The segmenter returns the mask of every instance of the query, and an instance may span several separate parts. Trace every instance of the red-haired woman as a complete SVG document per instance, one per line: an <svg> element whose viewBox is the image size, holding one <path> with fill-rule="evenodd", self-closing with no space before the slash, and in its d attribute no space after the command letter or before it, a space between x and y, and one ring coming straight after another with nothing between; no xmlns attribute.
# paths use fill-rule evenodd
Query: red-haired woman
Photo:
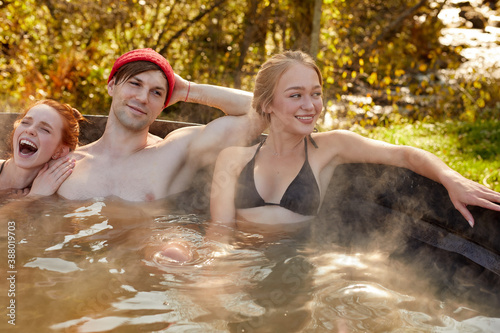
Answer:
<svg viewBox="0 0 500 333"><path fill-rule="evenodd" d="M0 160L0 191L9 189L29 191L29 195L51 195L55 193L63 181L71 174L75 161L65 156L77 147L80 128L79 123L85 119L78 111L67 104L63 104L53 100L48 99L36 102L23 113L14 124L14 129L11 135L11 156L6 160Z"/></svg>

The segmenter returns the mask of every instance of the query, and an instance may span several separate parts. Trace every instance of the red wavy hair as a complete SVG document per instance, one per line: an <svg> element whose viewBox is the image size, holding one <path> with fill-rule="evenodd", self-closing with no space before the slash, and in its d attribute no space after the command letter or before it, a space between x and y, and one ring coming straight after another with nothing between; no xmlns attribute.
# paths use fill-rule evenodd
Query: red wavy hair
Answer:
<svg viewBox="0 0 500 333"><path fill-rule="evenodd" d="M10 146L12 152L13 146L13 139L14 131L25 116L33 107L43 104L52 108L58 112L63 121L63 126L61 139L63 144L68 146L72 152L72 150L76 149L79 141L80 127L80 122L86 121L82 114L76 109L67 104L61 103L51 99L45 99L36 102L26 109L17 119L14 124L14 129L10 136Z"/></svg>

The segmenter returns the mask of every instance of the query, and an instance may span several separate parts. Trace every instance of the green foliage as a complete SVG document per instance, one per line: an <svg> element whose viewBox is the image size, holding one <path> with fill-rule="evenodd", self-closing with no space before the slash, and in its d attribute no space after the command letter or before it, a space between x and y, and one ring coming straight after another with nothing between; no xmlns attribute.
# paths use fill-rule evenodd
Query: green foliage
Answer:
<svg viewBox="0 0 500 333"><path fill-rule="evenodd" d="M154 1L134 0L28 0L24 1L0 1L0 84L4 88L0 93L0 110L17 112L35 99L50 97L70 103L85 113L106 113L109 107L106 85L107 76L114 61L119 55L133 48L151 47L166 56L177 73L188 79L252 90L254 76L262 62L272 54L287 49L309 50L315 37L312 33L314 0L158 0ZM500 98L497 79L477 75L471 78L454 77L452 73L461 64L460 48L444 47L438 42L443 25L437 17L443 3L417 0L323 0L317 58L325 79L324 91L327 106L341 103L345 107L339 111L328 110L333 118L344 117L351 124L386 126L393 123L436 120L452 118L468 121L498 117ZM221 114L216 112L199 113L181 102L168 109L167 118L206 123ZM379 106L391 112L376 113ZM361 101L352 99L353 95L364 97Z"/></svg>
<svg viewBox="0 0 500 333"><path fill-rule="evenodd" d="M151 47L163 54L170 60L176 71L189 78L195 73L197 81L217 80L227 73L224 61L230 57L220 56L229 36L220 33L222 29L218 19L228 14L228 9L215 11L227 1L157 1L153 2L130 0L84 0L80 1L62 0L30 0L5 3L0 8L0 41L2 45L1 73L0 82L4 88L0 106L5 111L18 111L34 100L47 97L58 99L74 105L85 113L106 113L109 107L106 85L107 76L115 59L121 54L134 48ZM195 38L190 37L190 30L196 27Z"/></svg>

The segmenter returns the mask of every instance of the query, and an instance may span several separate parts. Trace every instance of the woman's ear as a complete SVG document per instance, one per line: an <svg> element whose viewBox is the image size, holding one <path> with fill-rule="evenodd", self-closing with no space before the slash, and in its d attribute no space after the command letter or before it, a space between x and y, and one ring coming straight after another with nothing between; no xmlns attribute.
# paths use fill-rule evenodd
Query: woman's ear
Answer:
<svg viewBox="0 0 500 333"><path fill-rule="evenodd" d="M60 145L60 146L52 156L52 160L53 158L54 160L65 156L70 152L70 148L66 145Z"/></svg>
<svg viewBox="0 0 500 333"><path fill-rule="evenodd" d="M270 104L266 104L268 105L263 105L262 108L262 112L265 114L270 114L274 111L273 110Z"/></svg>

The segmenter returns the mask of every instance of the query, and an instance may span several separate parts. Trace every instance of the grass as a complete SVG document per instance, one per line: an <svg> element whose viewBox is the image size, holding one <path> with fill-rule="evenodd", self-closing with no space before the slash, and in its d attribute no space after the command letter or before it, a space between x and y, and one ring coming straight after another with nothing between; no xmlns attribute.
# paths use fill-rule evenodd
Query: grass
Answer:
<svg viewBox="0 0 500 333"><path fill-rule="evenodd" d="M485 185L490 188L500 192L500 120L482 120L474 123L455 121L449 121L442 123L417 123L409 125L394 125L388 128L379 127L369 130L360 128L353 130L368 137L396 144L409 145L426 150L435 154L452 168L468 178Z"/></svg>

